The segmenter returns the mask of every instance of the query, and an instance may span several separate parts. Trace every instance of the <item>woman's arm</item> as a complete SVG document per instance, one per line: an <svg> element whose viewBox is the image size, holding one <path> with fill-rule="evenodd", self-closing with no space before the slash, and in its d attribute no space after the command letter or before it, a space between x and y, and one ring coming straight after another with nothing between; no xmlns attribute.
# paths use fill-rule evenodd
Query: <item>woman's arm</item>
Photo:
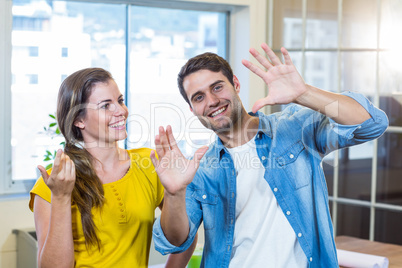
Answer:
<svg viewBox="0 0 402 268"><path fill-rule="evenodd" d="M62 150L58 150L50 177L42 166L38 167L45 182L51 191L51 204L46 201L39 196L35 196L34 203L34 213L35 225L38 242L38 267L43 268L52 267L74 267L74 248L72 232L71 197L75 182L75 168L74 164L67 155L62 152Z"/></svg>
<svg viewBox="0 0 402 268"><path fill-rule="evenodd" d="M35 225L38 243L38 268L55 267L74 267L74 249L72 233L71 204L68 200L58 200L52 197L52 205L40 197L35 195L34 208L34 213Z"/></svg>

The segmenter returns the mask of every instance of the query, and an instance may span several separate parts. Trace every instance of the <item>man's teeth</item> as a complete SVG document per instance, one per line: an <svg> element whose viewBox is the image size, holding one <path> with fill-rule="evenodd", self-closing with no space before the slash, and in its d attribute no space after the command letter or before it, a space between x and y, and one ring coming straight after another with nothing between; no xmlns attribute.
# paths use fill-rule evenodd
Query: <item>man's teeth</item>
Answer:
<svg viewBox="0 0 402 268"><path fill-rule="evenodd" d="M219 114L226 110L226 107L224 107L220 109L211 114L211 117L214 117Z"/></svg>
<svg viewBox="0 0 402 268"><path fill-rule="evenodd" d="M121 121L115 124L109 126L113 128L118 128L124 125L125 125L125 121Z"/></svg>

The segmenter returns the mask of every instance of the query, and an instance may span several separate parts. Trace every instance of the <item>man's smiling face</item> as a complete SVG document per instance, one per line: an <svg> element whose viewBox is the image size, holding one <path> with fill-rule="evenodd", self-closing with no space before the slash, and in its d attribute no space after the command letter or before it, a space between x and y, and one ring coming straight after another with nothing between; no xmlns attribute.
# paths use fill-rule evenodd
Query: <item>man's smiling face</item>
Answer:
<svg viewBox="0 0 402 268"><path fill-rule="evenodd" d="M216 132L225 132L230 131L240 118L242 109L242 104L238 95L240 89L240 85L236 77L234 77L234 87L221 72L214 72L204 69L199 71L192 73L184 78L183 85L184 88L191 105L191 110L199 119L204 126Z"/></svg>

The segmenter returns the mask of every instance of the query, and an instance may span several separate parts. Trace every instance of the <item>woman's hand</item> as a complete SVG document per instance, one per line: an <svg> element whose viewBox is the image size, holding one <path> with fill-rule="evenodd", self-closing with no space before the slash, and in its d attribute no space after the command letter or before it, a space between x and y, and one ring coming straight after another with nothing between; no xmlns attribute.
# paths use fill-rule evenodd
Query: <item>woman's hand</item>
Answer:
<svg viewBox="0 0 402 268"><path fill-rule="evenodd" d="M186 159L181 152L173 135L171 126L167 126L166 132L163 127L159 127L159 134L155 138L156 152L160 158L157 159L154 151L151 152L151 158L161 182L168 194L174 195L185 190L187 185L191 182L199 166L199 162L208 149L206 146L202 147L196 151L192 160Z"/></svg>
<svg viewBox="0 0 402 268"><path fill-rule="evenodd" d="M52 193L52 197L58 197L62 198L64 197L71 198L71 195L74 188L76 176L75 171L75 166L73 162L68 155L64 153L60 148L57 152L53 166L50 176L46 171L44 167L39 165L38 168L40 171L45 183L50 189Z"/></svg>

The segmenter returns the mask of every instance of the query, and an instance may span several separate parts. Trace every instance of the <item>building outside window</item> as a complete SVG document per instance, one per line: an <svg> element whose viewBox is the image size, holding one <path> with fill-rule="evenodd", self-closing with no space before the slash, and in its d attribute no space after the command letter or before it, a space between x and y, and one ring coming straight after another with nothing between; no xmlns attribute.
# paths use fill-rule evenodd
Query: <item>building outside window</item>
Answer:
<svg viewBox="0 0 402 268"><path fill-rule="evenodd" d="M130 113L128 120L128 138L125 143L128 148L143 147L152 147L157 127L168 123L172 125L182 150L187 155L192 154L197 148L206 143L211 136L209 132L184 135L186 128L198 128L198 120L190 120L192 116L187 105L179 93L176 80L180 67L191 57L206 51L215 52L226 58L226 45L227 13L195 10L137 6L129 4L97 3L70 1L61 1L15 0L13 4L12 59L11 68L14 79L11 90L12 110L11 115L12 179L16 181L21 180L36 179L39 175L36 169L38 163L45 166L50 163L44 161L47 149L52 152L60 147L61 137L45 129L54 121L48 114L55 114L57 95L61 81L69 74L80 69L90 67L102 67L111 72L125 97Z"/></svg>

